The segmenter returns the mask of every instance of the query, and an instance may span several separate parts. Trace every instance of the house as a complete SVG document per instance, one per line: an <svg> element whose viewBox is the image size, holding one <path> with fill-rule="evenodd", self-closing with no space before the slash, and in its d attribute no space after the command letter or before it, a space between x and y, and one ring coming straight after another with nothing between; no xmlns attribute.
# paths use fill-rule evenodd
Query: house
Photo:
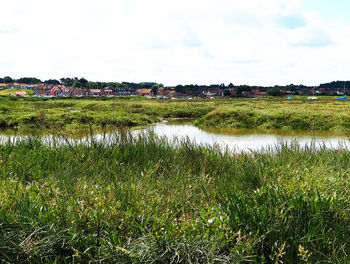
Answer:
<svg viewBox="0 0 350 264"><path fill-rule="evenodd" d="M166 90L165 92L164 90L164 95L167 97L172 97L176 96L176 94L175 90Z"/></svg>
<svg viewBox="0 0 350 264"><path fill-rule="evenodd" d="M92 96L100 96L101 94L101 89L90 89L89 91L89 95Z"/></svg>
<svg viewBox="0 0 350 264"><path fill-rule="evenodd" d="M84 96L88 96L89 94L89 90L80 88L70 88L69 91L69 95L74 96L80 97Z"/></svg>
<svg viewBox="0 0 350 264"><path fill-rule="evenodd" d="M40 89L36 89L38 90L35 90L34 96L37 96L42 97L50 95L50 90Z"/></svg>
<svg viewBox="0 0 350 264"><path fill-rule="evenodd" d="M153 96L154 94L153 90L151 89L137 89L137 92L136 90L137 95L144 96Z"/></svg>
<svg viewBox="0 0 350 264"><path fill-rule="evenodd" d="M160 88L159 90L158 88L157 94L160 95L165 95L165 93L164 88Z"/></svg>
<svg viewBox="0 0 350 264"><path fill-rule="evenodd" d="M54 96L58 96L62 95L62 91L61 87L57 86L53 86L55 87L51 88L50 93L50 95Z"/></svg>
<svg viewBox="0 0 350 264"><path fill-rule="evenodd" d="M115 89L114 87L115 93L115 95L120 96L127 96L134 95L136 94L135 89L128 87L116 87Z"/></svg>
<svg viewBox="0 0 350 264"><path fill-rule="evenodd" d="M265 92L261 91L258 89L254 89L251 91L251 95L256 96L265 96L268 94Z"/></svg>
<svg viewBox="0 0 350 264"><path fill-rule="evenodd" d="M103 95L108 96L113 96L113 90L109 89L105 89L104 91L103 89Z"/></svg>
<svg viewBox="0 0 350 264"><path fill-rule="evenodd" d="M16 91L15 96L18 97L27 97L27 92L25 91Z"/></svg>
<svg viewBox="0 0 350 264"><path fill-rule="evenodd" d="M210 97L217 96L216 90L204 90L202 94L204 96L208 97L209 98Z"/></svg>
<svg viewBox="0 0 350 264"><path fill-rule="evenodd" d="M186 90L186 95L191 96L199 96L200 94L200 90L192 90L194 91L189 90L187 92Z"/></svg>
<svg viewBox="0 0 350 264"><path fill-rule="evenodd" d="M50 89L53 87L49 87L47 84L43 83L38 83L40 84L35 84L31 85L33 89Z"/></svg>

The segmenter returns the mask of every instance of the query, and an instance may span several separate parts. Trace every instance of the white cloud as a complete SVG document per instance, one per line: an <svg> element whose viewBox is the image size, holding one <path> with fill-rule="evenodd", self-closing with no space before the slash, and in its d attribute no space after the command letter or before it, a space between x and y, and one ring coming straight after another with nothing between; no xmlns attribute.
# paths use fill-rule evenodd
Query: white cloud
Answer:
<svg viewBox="0 0 350 264"><path fill-rule="evenodd" d="M92 80L129 81L156 81L171 85L182 83L218 83L279 84L295 83L316 84L320 82L347 78L346 74L349 69L347 50L350 39L350 27L343 19L328 24L315 12L305 13L299 0L248 0L244 1L232 0L185 0L171 1L151 0L147 1L137 0L77 0L73 1L13 0L3 4L0 20L0 76L9 75L14 77L35 76L44 79L68 76L82 76Z"/></svg>

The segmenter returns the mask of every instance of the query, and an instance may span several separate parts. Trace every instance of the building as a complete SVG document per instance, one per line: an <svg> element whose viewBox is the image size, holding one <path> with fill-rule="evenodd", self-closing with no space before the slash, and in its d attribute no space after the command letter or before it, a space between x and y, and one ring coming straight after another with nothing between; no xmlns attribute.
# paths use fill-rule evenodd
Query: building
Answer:
<svg viewBox="0 0 350 264"><path fill-rule="evenodd" d="M151 89L139 89L136 91L137 95L144 96L153 96L154 94L153 90Z"/></svg>

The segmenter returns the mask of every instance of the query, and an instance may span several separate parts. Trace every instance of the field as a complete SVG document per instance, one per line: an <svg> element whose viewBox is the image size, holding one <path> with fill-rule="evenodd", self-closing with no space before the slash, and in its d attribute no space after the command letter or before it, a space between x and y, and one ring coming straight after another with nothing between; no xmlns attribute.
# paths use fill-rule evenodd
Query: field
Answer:
<svg viewBox="0 0 350 264"><path fill-rule="evenodd" d="M80 98L54 99L25 98L21 99L15 98L0 97L0 127L21 129L36 128L73 128L85 126L104 127L136 126L150 124L165 118L191 118L196 125L205 127L238 128L289 129L320 130L344 132L350 131L350 105L349 100L340 101L333 98L325 98L315 101L309 101L304 97L294 100L276 99L272 98L248 99L182 100L164 100L148 99L141 97L107 98L84 99Z"/></svg>
<svg viewBox="0 0 350 264"><path fill-rule="evenodd" d="M43 127L61 137L66 130L86 127L92 134L94 130L112 127L117 131L116 138L104 144L92 141L87 144L46 145L35 135L18 144L8 142L0 146L0 263L350 263L350 153L347 149L330 150L326 149L302 148L296 143L292 145L281 144L261 152L233 153L214 147L199 146L187 140L178 140L176 144L157 137L151 132L135 136L130 135L126 127L150 124L166 118L190 118L198 126L329 130L336 131L350 131L349 103L328 98L312 102L302 98L294 101L279 99L224 99L187 101L177 100L156 100L140 98L106 99L44 99L28 98L24 99L0 97L0 123L3 128L15 128L24 132Z"/></svg>
<svg viewBox="0 0 350 264"><path fill-rule="evenodd" d="M14 94L18 91L24 91L28 94L26 95L31 95L35 92L31 90L19 89L3 89L5 90L0 90L0 95L5 96L9 95L7 94L11 94L16 95Z"/></svg>

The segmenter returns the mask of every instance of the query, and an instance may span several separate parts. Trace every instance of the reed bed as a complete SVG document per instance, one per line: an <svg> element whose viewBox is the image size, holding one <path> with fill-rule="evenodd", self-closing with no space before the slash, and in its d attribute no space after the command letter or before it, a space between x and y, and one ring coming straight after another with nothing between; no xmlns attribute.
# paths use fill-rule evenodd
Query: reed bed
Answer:
<svg viewBox="0 0 350 264"><path fill-rule="evenodd" d="M177 145L149 133L134 136L124 131L107 144L92 140L82 144L46 144L36 137L15 143L9 141L0 146L0 263L346 263L350 261L350 176L350 152L344 149L334 150L308 148L301 148L298 144L286 145L282 143L260 152L238 153L234 154L216 147L199 146L187 140L178 140Z"/></svg>

